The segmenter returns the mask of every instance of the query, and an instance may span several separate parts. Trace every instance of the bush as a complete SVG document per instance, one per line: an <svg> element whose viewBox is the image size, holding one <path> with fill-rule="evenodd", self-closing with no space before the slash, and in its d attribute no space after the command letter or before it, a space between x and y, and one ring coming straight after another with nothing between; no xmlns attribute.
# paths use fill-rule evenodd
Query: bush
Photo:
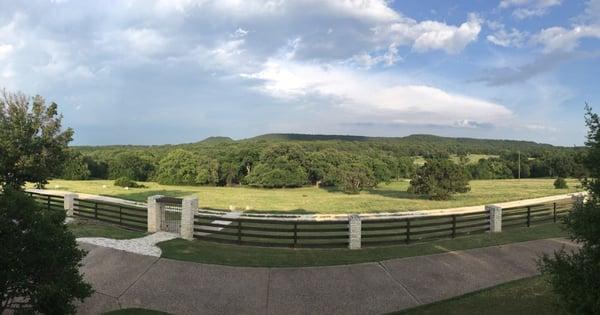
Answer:
<svg viewBox="0 0 600 315"><path fill-rule="evenodd" d="M580 247L573 251L560 250L551 256L545 254L540 262L540 270L549 277L549 281L560 298L560 304L567 312L575 314L600 314L600 117L596 114L592 113L590 108L586 106L586 123L589 129L586 143L587 149L586 165L590 173L590 177L582 181L588 192L587 200L576 203L575 207L566 217L564 221L570 239L578 243Z"/></svg>
<svg viewBox="0 0 600 315"><path fill-rule="evenodd" d="M465 193L470 191L469 182L464 168L447 159L436 159L434 160L428 160L422 167L418 169L415 175L410 182L409 192L417 194L426 195L435 200L445 200L450 198L452 194L459 193Z"/></svg>
<svg viewBox="0 0 600 315"><path fill-rule="evenodd" d="M138 188L142 188L146 186L141 185L130 179L126 177L122 177L120 178L119 178L114 181L114 185L119 187Z"/></svg>
<svg viewBox="0 0 600 315"><path fill-rule="evenodd" d="M64 223L65 211L42 210L32 198L21 192L6 190L0 196L0 242L2 246L2 253L0 257L0 313L11 310L18 314L40 313L45 314L75 314L76 307L73 300L82 300L92 294L91 286L85 283L79 271L80 262L85 255L84 251L78 248L75 238Z"/></svg>
<svg viewBox="0 0 600 315"><path fill-rule="evenodd" d="M554 181L554 185L555 189L567 189L568 187L568 186L564 178L560 177L559 177Z"/></svg>

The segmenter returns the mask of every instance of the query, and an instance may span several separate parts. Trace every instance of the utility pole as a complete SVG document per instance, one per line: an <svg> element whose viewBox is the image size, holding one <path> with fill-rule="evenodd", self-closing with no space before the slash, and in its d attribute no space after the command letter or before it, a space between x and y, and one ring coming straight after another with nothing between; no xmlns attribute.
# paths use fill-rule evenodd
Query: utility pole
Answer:
<svg viewBox="0 0 600 315"><path fill-rule="evenodd" d="M518 152L518 179L522 178L521 177L521 158L520 149Z"/></svg>

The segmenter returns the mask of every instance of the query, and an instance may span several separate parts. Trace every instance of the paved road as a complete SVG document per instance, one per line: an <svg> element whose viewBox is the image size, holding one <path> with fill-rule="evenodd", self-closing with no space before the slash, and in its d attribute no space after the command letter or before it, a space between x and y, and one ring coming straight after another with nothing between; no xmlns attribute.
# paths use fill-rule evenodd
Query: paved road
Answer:
<svg viewBox="0 0 600 315"><path fill-rule="evenodd" d="M549 239L425 256L397 259L382 262L342 266L295 268L256 268L232 267L192 263L139 255L92 245L80 244L89 251L82 268L86 279L91 282L97 292L79 308L79 314L95 314L119 308L140 307L182 314L380 314L408 308L456 296L509 281L531 276L537 274L536 259L540 253L550 253L562 247L573 248L573 244L563 239Z"/></svg>

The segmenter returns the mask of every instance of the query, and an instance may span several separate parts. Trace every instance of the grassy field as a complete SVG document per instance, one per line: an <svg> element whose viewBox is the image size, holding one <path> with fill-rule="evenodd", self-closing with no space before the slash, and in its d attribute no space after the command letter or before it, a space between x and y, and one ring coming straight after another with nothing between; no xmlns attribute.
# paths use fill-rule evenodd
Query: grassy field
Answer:
<svg viewBox="0 0 600 315"><path fill-rule="evenodd" d="M116 226L89 220L83 220L77 219L77 220L68 224L69 230L77 237L102 237L116 239L127 239L143 237L146 234L142 232L129 230Z"/></svg>
<svg viewBox="0 0 600 315"><path fill-rule="evenodd" d="M550 285L546 282L544 277L539 276L531 278L519 280L451 299L423 306L397 313L397 314L408 315L447 314L447 315L492 314L546 314L551 315L556 314L564 314L557 306L557 297L552 291Z"/></svg>
<svg viewBox="0 0 600 315"><path fill-rule="evenodd" d="M166 186L151 182L143 183L147 188L126 189L112 185L114 181L104 180L74 181L52 180L46 188L117 197L137 201L146 201L147 197L152 195L183 196L195 194L199 196L201 207L207 208L229 210L229 209L258 211L308 213L341 213L364 212L405 211L470 206L525 199L575 192L579 184L577 180L568 179L569 189L558 190L553 188L553 179L523 179L519 180L471 180L471 192L455 196L451 201L432 201L406 192L409 182L405 181L382 184L377 188L354 195L346 194L340 191L310 187L287 189L263 189L244 187Z"/></svg>
<svg viewBox="0 0 600 315"><path fill-rule="evenodd" d="M560 224L551 223L527 228L514 228L498 234L480 234L449 239L437 240L407 245L402 245L364 248L360 250L336 249L301 249L273 248L231 245L208 242L198 240L190 241L179 239L163 242L158 244L162 251L162 257L179 260L222 265L262 267L294 267L340 265L380 261L397 258L426 255L466 249L485 247L525 241L550 238L565 237L566 234Z"/></svg>
<svg viewBox="0 0 600 315"><path fill-rule="evenodd" d="M483 159L487 159L493 157L498 157L498 155L473 154L470 154L467 156L468 160L468 164L474 164L478 163L479 160ZM424 164L426 159L420 156L416 156L418 157L412 157L414 158L414 162L415 164L420 166ZM452 155L451 154L450 159L457 163L459 162L459 157L456 155Z"/></svg>

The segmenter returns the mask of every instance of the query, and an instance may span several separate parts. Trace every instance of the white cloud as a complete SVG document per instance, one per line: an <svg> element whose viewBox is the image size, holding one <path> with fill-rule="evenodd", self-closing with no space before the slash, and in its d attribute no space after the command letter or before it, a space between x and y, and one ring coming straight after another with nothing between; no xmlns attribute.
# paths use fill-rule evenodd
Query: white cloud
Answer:
<svg viewBox="0 0 600 315"><path fill-rule="evenodd" d="M512 115L511 111L502 105L468 96L447 92L438 88L421 84L400 83L398 79L382 75L377 75L339 65L302 64L286 60L272 59L263 65L262 71L242 76L248 79L258 80L259 84L258 89L269 95L288 100L296 100L304 98L315 98L324 103L329 102L343 110L363 118L370 117L377 117L383 122L394 122L398 120L407 120L414 124L431 124L451 126L474 126L484 124L496 123Z"/></svg>
<svg viewBox="0 0 600 315"><path fill-rule="evenodd" d="M491 29L495 31L494 33L487 36L486 39L490 42L496 45L504 47L522 47L526 40L529 34L526 32L522 32L514 28L509 31L507 31L504 25L500 23L495 22L491 22L487 24L489 25Z"/></svg>
<svg viewBox="0 0 600 315"><path fill-rule="evenodd" d="M376 29L379 34L390 38L397 45L411 45L414 51L420 52L424 52L432 50L442 50L448 53L453 54L460 52L470 43L476 40L481 29L482 20L475 14L469 14L468 20L459 26L455 26L435 21L427 21L417 22L411 19L406 19L400 22L394 23L388 26L382 27Z"/></svg>
<svg viewBox="0 0 600 315"><path fill-rule="evenodd" d="M580 26L573 26L572 28L552 27L544 29L533 37L533 42L540 44L544 47L544 52L563 51L573 51L578 45L580 40L584 38L593 38L600 39L600 25L584 25Z"/></svg>
<svg viewBox="0 0 600 315"><path fill-rule="evenodd" d="M9 44L4 44L0 43L0 60L7 58L14 50L14 49L13 45Z"/></svg>
<svg viewBox="0 0 600 315"><path fill-rule="evenodd" d="M512 14L515 18L519 19L523 19L531 17L542 16L548 13L549 8L556 6L561 5L562 0L502 0L499 5L499 8L504 9L514 8Z"/></svg>

